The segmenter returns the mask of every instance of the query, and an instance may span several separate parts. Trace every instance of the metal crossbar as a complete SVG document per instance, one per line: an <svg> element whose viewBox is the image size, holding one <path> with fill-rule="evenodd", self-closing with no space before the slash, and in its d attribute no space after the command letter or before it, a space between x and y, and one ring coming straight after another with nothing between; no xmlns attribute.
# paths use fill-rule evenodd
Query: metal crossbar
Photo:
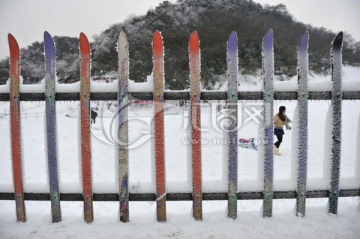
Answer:
<svg viewBox="0 0 360 239"><path fill-rule="evenodd" d="M130 193L129 201L156 201L156 193ZM166 193L166 201L192 201L192 193ZM119 194L115 193L93 193L93 201L119 201ZM237 192L237 200L258 200L263 199L263 192ZM51 201L49 193L24 193L25 200L34 201ZM203 193L203 200L228 200L228 192L222 192L220 193ZM295 199L297 195L297 191L274 191L274 199ZM60 201L83 201L83 195L79 193L60 193ZM329 198L329 190L314 190L312 191L306 191L306 198ZM339 197L355 197L360 196L360 189L344 189L339 191ZM0 193L0 200L14 200L14 193Z"/></svg>
<svg viewBox="0 0 360 239"><path fill-rule="evenodd" d="M164 91L164 100L190 100L190 93L185 91ZM227 100L227 92L215 91L202 91L200 98L202 100ZM112 92L103 93L97 92L92 92L90 95L90 100L117 100L117 92ZM263 92L238 92L238 100L263 100ZM298 93L290 91L274 92L274 100L298 100ZM45 101L45 93L20 93L20 101ZM55 93L55 101L76 101L80 100L80 93ZM129 92L129 100L153 100L153 92ZM310 92L309 93L309 100L331 100L331 91L325 91L321 92L317 91ZM360 91L344 91L342 94L342 100L360 100ZM9 93L0 93L0 101L9 101Z"/></svg>

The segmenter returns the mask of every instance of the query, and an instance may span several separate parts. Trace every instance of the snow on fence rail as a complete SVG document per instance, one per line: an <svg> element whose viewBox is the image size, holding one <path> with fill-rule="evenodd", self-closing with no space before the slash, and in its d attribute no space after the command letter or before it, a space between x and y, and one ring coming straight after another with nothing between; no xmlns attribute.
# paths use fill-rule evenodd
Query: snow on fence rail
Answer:
<svg viewBox="0 0 360 239"><path fill-rule="evenodd" d="M14 189L14 193L0 192L0 200L16 200L17 221L26 221L25 200L51 200L52 219L54 223L61 221L60 201L84 201L84 218L87 223L93 222L93 201L119 201L120 221L129 222L129 201L157 201L157 221L166 221L166 201L193 200L193 215L196 220L202 220L202 200L228 200L228 217L237 218L237 200L263 199L263 217L272 217L272 199L296 198L297 215L305 216L305 198L329 197L329 213L337 214L338 197L347 197L360 196L360 188L339 190L339 170L341 146L341 100L360 100L360 91L342 91L341 66L342 31L335 37L331 47L332 91L308 91L308 32L299 39L298 56L298 91L274 92L273 76L274 72L273 33L270 29L263 39L263 66L264 90L260 92L238 92L238 40L235 32L231 33L227 45L228 87L227 92L200 90L200 44L196 31L191 34L189 43L190 91L164 91L164 50L161 32L155 31L153 38L153 86L145 86L137 92L136 84L129 82L129 46L124 31L119 34L118 45L119 80L106 86L104 90L93 92L90 77L90 49L88 40L84 34L80 33L80 83L77 83L76 90L57 84L55 66L55 48L53 40L47 32L44 33L45 59L45 81L41 86L21 87L19 70L20 62L20 54L18 45L12 34L8 36L10 51L10 82L7 86L9 91L0 90L0 101L10 101L10 118ZM229 126L227 151L228 169L228 192L202 193L201 161L200 100L227 100L233 121ZM90 123L90 100L118 100L118 137L121 143L117 145L117 153L119 184L119 193L93 193L91 175ZM166 193L165 186L164 104L164 100L190 100L190 108L192 147L192 177L193 193ZM128 171L129 166L128 135L128 104L131 99L152 100L154 105L155 133L154 155L156 164L156 193L129 193L128 188L129 184ZM46 101L46 125L47 151L50 193L32 193L23 191L20 119L20 101L40 101ZM237 184L238 178L237 115L237 100L264 100L264 129L259 131L259 137L265 144L258 149L263 153L264 191L250 192L238 192ZM81 153L83 193L60 193L58 185L57 144L55 101L70 101L80 99L81 123ZM293 157L297 158L297 191L273 191L273 100L297 100L295 124L297 149ZM331 126L330 138L332 146L331 159L328 163L330 187L311 191L306 190L307 168L307 125L308 117L307 112L309 99L322 100L331 100L330 112L332 113L328 121Z"/></svg>

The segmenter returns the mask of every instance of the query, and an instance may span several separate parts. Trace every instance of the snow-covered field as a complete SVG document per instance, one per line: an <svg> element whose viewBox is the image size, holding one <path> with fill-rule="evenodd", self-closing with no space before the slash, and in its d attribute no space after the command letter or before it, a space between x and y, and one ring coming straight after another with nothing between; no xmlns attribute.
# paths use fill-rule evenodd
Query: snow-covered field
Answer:
<svg viewBox="0 0 360 239"><path fill-rule="evenodd" d="M155 216L156 206L155 202L130 202L130 223L124 224L119 222L118 202L94 202L95 221L89 226L83 220L83 202L61 202L63 221L55 224L51 224L50 202L26 201L27 223L16 223L15 201L0 201L0 238L191 238L360 238L360 217L359 198L340 198L339 212L337 216L327 214L327 199L307 199L307 213L305 218L296 217L294 212L295 200L274 200L273 218L262 218L261 213L262 200L238 201L238 217L235 221L226 217L226 201L204 201L204 221L198 222L192 218L192 202L167 202L168 217L166 223L158 223ZM21 102L22 119L23 176L25 192L48 192L47 171L44 135L44 102ZM188 115L187 108L178 106L175 102L169 102L165 115L166 191L171 192L191 192L189 145L186 141L187 135ZM129 109L129 123L130 141L134 142L130 151L130 192L155 192L154 167L151 132L152 109L150 105L136 106ZM92 102L93 106L97 103L99 108L104 110L104 117L98 117L92 127L92 158L93 192L98 193L118 193L114 140L112 135L116 126L114 119L115 108L113 104L101 102ZM79 167L78 118L78 102L57 102L58 143L60 191L64 193L82 192ZM215 114L214 106L204 102L202 109L203 142L202 147L203 192L227 192L226 163L223 156L224 146L221 142L225 135L216 130L216 122L221 121L220 116ZM325 135L325 123L330 101L309 101L309 133L308 190L329 188L329 172L323 170L328 164ZM341 180L340 188L360 188L360 156L359 152L360 134L360 101L343 101L342 126ZM261 164L257 150L239 148L238 161L238 191L263 191ZM295 190L296 184L295 160L292 156L292 135L294 131L286 131L283 143L280 148L283 155L274 157L274 190ZM9 131L9 102L0 102L0 192L13 192L13 184L11 166ZM240 102L239 118L241 122L239 138L257 138L260 118L256 116L249 120L249 116L259 107L256 102ZM296 101L275 101L274 112L281 105L287 106L287 115L293 120Z"/></svg>
<svg viewBox="0 0 360 239"><path fill-rule="evenodd" d="M332 233L329 238L356 238L360 229L358 198L341 198L338 216L329 216L326 212L327 199L308 199L307 217L298 219L294 214L295 200L274 200L274 218L264 220L261 216L261 200L253 201L239 201L239 218L234 221L226 218L226 201L204 202L204 222L196 222L191 217L191 202L168 202L168 223L157 223L155 217L156 204L152 202L130 202L130 223L124 224L118 222L118 202L94 202L95 222L89 226L83 222L82 209L82 202L62 202L63 222L55 224L51 223L50 202L26 202L28 222L24 224L15 222L15 205L13 201L0 201L0 238L81 238L87 236L91 238L107 238L117 234L126 238L156 238L160 237L189 238L242 238L257 238L267 235L278 238L286 238L300 232L300 237L319 238L327 233ZM26 192L48 192L47 167L44 149L44 103L21 102L22 111L24 186ZM187 174L189 163L187 146L183 140L187 136L185 130L187 110L174 105L165 116L166 148L166 168L167 192L191 192L191 183ZM57 108L60 178L60 191L65 192L81 192L78 153L78 132L77 103L58 102ZM131 108L129 124L131 140L143 142L130 151L130 192L154 192L153 169L151 158L150 122L151 106L135 107ZM114 146L104 135L110 136L111 112L104 104L106 118L97 118L97 123L92 126L92 151L94 192L117 192L115 153ZM212 124L212 107L205 103L202 108L202 124L208 130L203 133L204 140L202 158L203 166L203 187L205 192L226 191L226 177L223 173L222 152L223 146L212 139L222 139L223 135L215 130ZM343 148L341 162L341 188L347 188L346 180L356 188L360 187L359 172L359 155L356 155L360 109L358 101L343 101ZM313 189L327 185L323 180L325 118L329 105L328 101L310 101L309 114L309 145L308 188ZM0 149L2 153L0 164L0 191L13 192L11 167L9 133L8 103L1 103L0 134ZM262 191L261 172L258 172L258 152L250 149L239 148L239 191ZM292 167L291 150L291 131L287 131L281 149L283 156L275 157L274 182L274 190L295 189ZM239 136L244 138L257 137L258 126L255 121L245 122L248 115L241 110L242 125L239 130ZM275 101L275 108L284 104L291 119L294 112L295 101ZM100 124L103 120L104 126Z"/></svg>
<svg viewBox="0 0 360 239"><path fill-rule="evenodd" d="M21 102L22 114L22 126L24 178L24 189L28 192L48 192L47 175L47 166L45 154L44 123L44 103L26 102ZM167 192L191 192L191 176L187 174L190 163L189 150L190 145L187 140L188 118L187 110L175 105L170 107L165 116L165 140ZM129 120L130 142L133 142L130 149L130 192L146 193L155 191L154 168L152 157L151 117L152 113L151 105L131 107ZM59 143L60 191L66 193L81 192L81 178L79 169L78 116L78 102L57 102L58 139ZM93 181L95 193L108 192L118 192L117 182L115 152L113 133L116 126L112 113L105 104L99 108L105 108L104 118L98 117L92 127L92 143ZM204 192L227 192L227 182L226 161L223 165L224 134L218 130L216 123L221 121L221 116L214 114L214 107L207 103L202 105L203 148L202 152L203 186ZM326 187L328 182L320 182L316 179L328 178L323 173L323 167L327 154L324 150L325 126L326 115L329 107L329 101L309 101L309 136L308 189L318 189ZM355 177L355 170L359 173L359 164L356 158L357 138L360 109L358 101L343 101L343 108L341 170L341 188L359 186L358 173L354 179L355 183L350 183L348 179ZM283 143L280 148L283 155L275 158L274 180L275 178L274 190L295 190L296 170L292 170L292 165L297 162L291 159L292 131L286 131ZM262 191L261 171L259 171L258 151L243 148L239 148L239 191ZM0 188L2 192L13 192L10 150L8 103L2 102L1 107L3 112L0 121L1 132L0 141L2 156L0 171ZM258 110L260 102L240 102L239 118L243 120L239 129L239 138L257 138L259 115L250 120L248 113L253 114L253 107ZM292 118L296 101L275 101L274 111L281 105L286 105L288 117Z"/></svg>
<svg viewBox="0 0 360 239"><path fill-rule="evenodd" d="M156 222L156 204L149 202L130 202L130 222L125 224L118 220L118 202L94 202L95 221L89 225L84 222L82 212L83 202L61 202L63 220L59 223L51 223L50 210L50 202L26 202L28 221L24 223L15 223L15 206L13 202L0 201L0 238L4 239L15 238L33 239L42 238L74 238L78 239L87 238L91 239L122 238L142 239L149 238L206 238L217 239L248 238L252 239L265 238L278 238L285 239L289 238L310 239L326 238L335 239L358 239L360 234L358 199L345 199L341 198L339 208L339 215L335 216L327 214L326 200L314 199L307 200L307 214L305 218L296 217L293 209L295 205L295 200L274 200L274 214L272 218L262 218L260 211L262 201L238 201L238 217L235 221L226 217L226 201L207 201L203 202L204 214L204 220L200 222L193 219L191 214L191 202L167 202L167 222L163 223Z"/></svg>

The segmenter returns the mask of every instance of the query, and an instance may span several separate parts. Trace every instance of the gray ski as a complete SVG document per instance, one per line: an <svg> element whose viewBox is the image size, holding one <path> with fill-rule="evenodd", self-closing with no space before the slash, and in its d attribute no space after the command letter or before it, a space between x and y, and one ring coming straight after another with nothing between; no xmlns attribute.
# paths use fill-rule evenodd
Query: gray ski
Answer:
<svg viewBox="0 0 360 239"><path fill-rule="evenodd" d="M331 75L333 84L331 97L332 117L332 143L331 166L331 177L329 197L329 213L337 214L338 199L339 193L339 183L340 169L341 147L341 120L342 98L342 83L341 74L342 56L341 51L342 53L343 32L339 32L332 42L331 53L331 68L332 70Z"/></svg>
<svg viewBox="0 0 360 239"><path fill-rule="evenodd" d="M298 132L298 166L297 189L296 214L299 216L305 216L306 191L307 169L307 159L308 137L308 44L309 36L307 32L302 35L299 41L298 50L297 54L298 54L297 70L298 72L298 98L297 100L299 121Z"/></svg>

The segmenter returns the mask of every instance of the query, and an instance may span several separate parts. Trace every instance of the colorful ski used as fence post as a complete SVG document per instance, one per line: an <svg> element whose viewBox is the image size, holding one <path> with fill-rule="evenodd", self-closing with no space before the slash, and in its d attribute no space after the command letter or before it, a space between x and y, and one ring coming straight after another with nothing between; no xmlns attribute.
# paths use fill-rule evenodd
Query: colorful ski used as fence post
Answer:
<svg viewBox="0 0 360 239"><path fill-rule="evenodd" d="M333 84L331 97L332 117L332 144L331 167L331 178L329 198L329 213L337 214L339 190L340 165L341 151L341 122L342 100L342 75L341 71L342 59L342 54L343 32L339 32L332 42L331 53L331 70L332 82Z"/></svg>
<svg viewBox="0 0 360 239"><path fill-rule="evenodd" d="M238 147L237 140L238 136L237 127L238 122L237 115L237 111L238 93L237 89L238 79L238 40L236 32L232 32L229 37L227 44L227 73L228 83L227 102L229 113L229 118L230 124L228 130L228 138L229 142L228 151L228 217L235 219L237 216L237 191L238 169Z"/></svg>
<svg viewBox="0 0 360 239"><path fill-rule="evenodd" d="M263 203L263 217L272 217L273 187L273 133L273 102L274 98L273 85L274 63L273 40L273 32L271 28L264 37L263 42L263 49L262 54L263 58L263 62L264 96L264 136L265 140L264 151L264 180Z"/></svg>
<svg viewBox="0 0 360 239"><path fill-rule="evenodd" d="M200 52L199 39L196 31L191 33L189 44L189 56L190 78L190 83L191 87L190 91L191 111L191 120L192 162L193 195L193 217L197 220L202 220L202 182L201 159L201 122L200 93Z"/></svg>
<svg viewBox="0 0 360 239"><path fill-rule="evenodd" d="M16 209L17 221L25 222L26 218L24 198L22 176L22 156L21 147L20 112L20 95L19 91L20 73L20 52L18 44L15 38L10 34L8 34L8 38L10 53L10 116L11 138L12 161L13 169L14 189L15 195Z"/></svg>
<svg viewBox="0 0 360 239"><path fill-rule="evenodd" d="M298 54L298 96L297 104L298 104L299 125L298 134L298 166L297 189L296 214L299 216L305 216L306 192L307 168L307 164L308 132L308 44L309 36L307 32L302 35L299 41L298 50L297 54Z"/></svg>
<svg viewBox="0 0 360 239"><path fill-rule="evenodd" d="M165 156L164 133L164 52L162 36L159 31L155 31L153 35L152 49L153 53L153 64L154 86L153 102L154 104L155 142L155 149L156 171L156 192L157 214L157 221L162 222L166 222L166 202L165 179Z"/></svg>
<svg viewBox="0 0 360 239"><path fill-rule="evenodd" d="M83 186L84 208L84 218L87 223L91 223L93 220L93 208L92 189L91 166L91 154L90 131L90 45L86 36L84 33L80 33L80 86L81 84L80 93L80 99L81 121L81 151L82 173Z"/></svg>
<svg viewBox="0 0 360 239"><path fill-rule="evenodd" d="M122 30L119 35L118 42L118 63L119 71L118 94L118 111L119 115L118 124L118 138L119 140L117 150L118 148L119 174L119 182L120 198L119 196L120 204L120 220L123 222L129 222L129 193L128 189L129 179L129 166L128 135L128 86L129 64L129 47L126 35Z"/></svg>
<svg viewBox="0 0 360 239"><path fill-rule="evenodd" d="M52 220L54 222L60 222L61 220L60 195L59 196L58 175L57 152L56 118L56 112L55 89L55 79L56 75L55 70L55 48L53 40L50 34L45 31L44 34L45 65L45 90L46 112L46 132L47 148L48 170L49 175L50 195L51 202Z"/></svg>

